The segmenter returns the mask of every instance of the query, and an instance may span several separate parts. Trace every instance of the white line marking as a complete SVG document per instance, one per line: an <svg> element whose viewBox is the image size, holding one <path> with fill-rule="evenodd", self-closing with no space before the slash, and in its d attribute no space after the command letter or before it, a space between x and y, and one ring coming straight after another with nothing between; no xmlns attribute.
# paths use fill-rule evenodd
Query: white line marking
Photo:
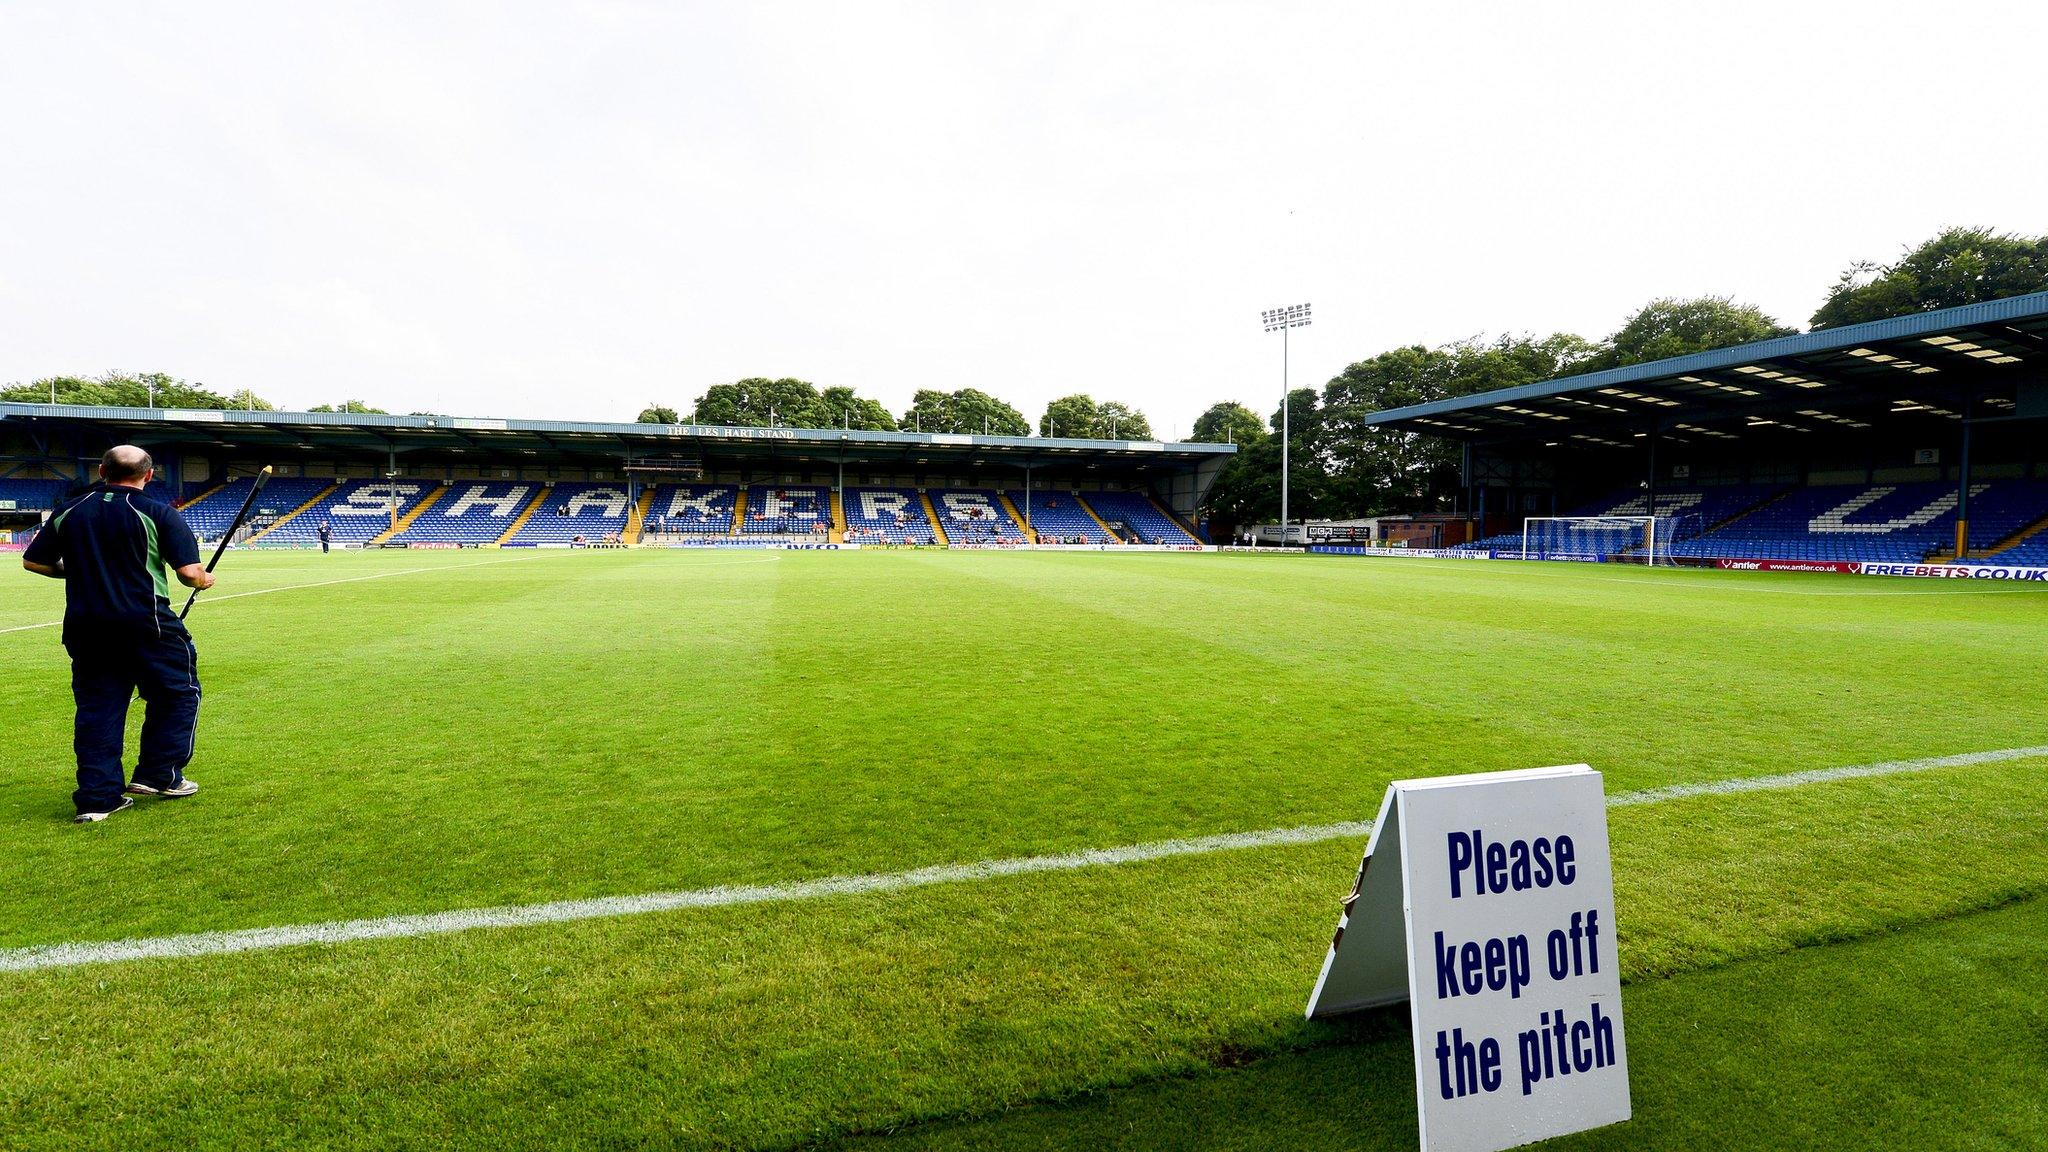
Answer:
<svg viewBox="0 0 2048 1152"><path fill-rule="evenodd" d="M285 591L319 587L422 573L459 571L473 568L529 560L531 556L518 556L503 559L388 571L350 577L279 586L214 596L203 596L197 605L216 604L237 599ZM57 627L62 624L61 620L0 629L1 634Z"/></svg>
<svg viewBox="0 0 2048 1152"><path fill-rule="evenodd" d="M1809 784L1983 764L2037 757L2048 757L2048 745L1959 754L1921 759L1882 762L1866 765L1818 769L1777 775L1674 785L1613 795L1608 798L1608 807L1625 807L1707 795L1719 795L1798 787Z"/></svg>
<svg viewBox="0 0 2048 1152"><path fill-rule="evenodd" d="M1359 821L1175 839L1063 854L934 866L904 872L845 876L759 886L730 886L277 927L199 933L104 942L61 943L0 950L0 972L24 972L114 962L221 955L299 946L447 934L485 928L509 928L613 918L676 910L734 906L877 893L1035 873L1066 871L1217 852L1367 837L1372 823ZM2046 745L1681 785L1616 794L1608 797L1608 807L1629 807L1692 797L1800 787L1809 784L2048 756Z"/></svg>

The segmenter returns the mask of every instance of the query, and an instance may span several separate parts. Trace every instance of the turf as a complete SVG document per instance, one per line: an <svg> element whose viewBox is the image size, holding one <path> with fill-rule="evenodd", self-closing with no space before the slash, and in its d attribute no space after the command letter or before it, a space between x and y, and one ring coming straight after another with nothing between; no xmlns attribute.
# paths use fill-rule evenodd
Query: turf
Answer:
<svg viewBox="0 0 2048 1152"><path fill-rule="evenodd" d="M68 713L54 629L0 633L0 705L13 720L0 787L0 946L107 939L842 874L1369 817L1388 778L1585 760L1607 773L1609 790L2046 743L2037 662L2019 657L2048 603L2038 590L1920 582L1520 565L1185 555L490 553L233 556L218 593L194 613L207 692L196 801L154 804L89 830L68 826ZM969 1116L1251 1060L1255 1067L1361 1047L1352 1031L1297 1019L1359 846L1331 842L902 893L258 954L0 975L0 1131L25 1148L293 1141L309 1146L783 1146ZM1793 948L1864 938L2038 895L2048 884L2048 847L2035 826L2048 786L2037 760L1618 810L1614 818L1623 960L1634 988L1677 987ZM0 602L0 630L55 618L58 586L17 576Z"/></svg>

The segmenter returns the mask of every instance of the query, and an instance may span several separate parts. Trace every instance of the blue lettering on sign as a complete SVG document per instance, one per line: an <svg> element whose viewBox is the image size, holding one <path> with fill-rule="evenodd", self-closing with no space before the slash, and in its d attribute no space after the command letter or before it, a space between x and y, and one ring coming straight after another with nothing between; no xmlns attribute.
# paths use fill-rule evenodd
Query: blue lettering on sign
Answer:
<svg viewBox="0 0 2048 1152"><path fill-rule="evenodd" d="M1532 841L1514 840L1504 844L1486 842L1482 830L1474 829L1469 833L1458 831L1447 834L1447 851L1450 874L1450 894L1453 899L1462 897L1467 872L1474 896L1571 885L1576 877L1575 848L1569 835L1558 835L1554 840L1539 836Z"/></svg>
<svg viewBox="0 0 2048 1152"><path fill-rule="evenodd" d="M1434 937L1438 998L1445 999L1488 991L1510 990L1511 998L1518 999L1532 979L1529 941L1525 935L1466 942L1462 944L1447 944L1443 932L1437 931Z"/></svg>

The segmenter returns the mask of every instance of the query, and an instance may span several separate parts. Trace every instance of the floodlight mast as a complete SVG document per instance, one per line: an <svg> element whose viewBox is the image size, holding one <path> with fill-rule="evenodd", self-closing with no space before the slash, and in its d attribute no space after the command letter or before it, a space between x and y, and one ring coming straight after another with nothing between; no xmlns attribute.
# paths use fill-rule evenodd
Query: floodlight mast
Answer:
<svg viewBox="0 0 2048 1152"><path fill-rule="evenodd" d="M1266 332L1281 331L1283 338L1282 467L1281 472L1281 545L1284 549L1290 541L1289 512L1290 435L1291 431L1290 396L1288 374L1289 362L1288 333L1291 328L1310 326L1312 305L1305 303L1262 312L1262 326Z"/></svg>

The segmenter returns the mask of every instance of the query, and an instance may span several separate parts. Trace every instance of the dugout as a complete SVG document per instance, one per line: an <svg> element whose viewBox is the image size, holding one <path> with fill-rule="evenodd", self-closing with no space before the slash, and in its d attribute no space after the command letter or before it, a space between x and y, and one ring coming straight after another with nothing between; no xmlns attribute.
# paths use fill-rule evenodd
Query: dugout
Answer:
<svg viewBox="0 0 2048 1152"><path fill-rule="evenodd" d="M1458 514L1467 522L1466 539L1518 531L1523 517L1555 515L1624 487L1641 487L1653 501L1660 487L1756 484L1954 483L1958 493L1955 555L1968 552L1971 484L2003 479L2048 479L2048 291L1803 334L1375 413L1367 422L1398 433L1449 438L1462 445Z"/></svg>

